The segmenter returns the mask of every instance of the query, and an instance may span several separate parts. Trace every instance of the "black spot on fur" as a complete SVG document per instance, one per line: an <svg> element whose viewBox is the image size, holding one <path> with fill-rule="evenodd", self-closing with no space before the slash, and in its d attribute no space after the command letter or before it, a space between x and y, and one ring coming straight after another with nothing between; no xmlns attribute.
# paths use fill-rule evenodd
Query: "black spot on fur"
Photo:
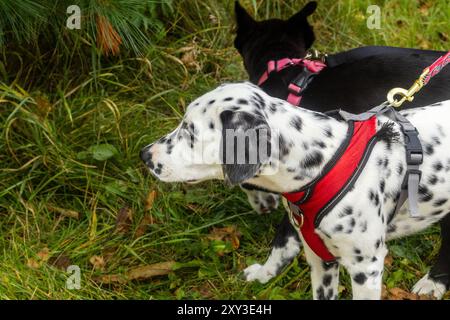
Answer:
<svg viewBox="0 0 450 320"><path fill-rule="evenodd" d="M380 141L384 141L387 145L387 149L390 150L391 148L391 144L394 142L398 142L400 137L399 132L395 130L393 122L386 122L379 130L377 134L377 136Z"/></svg>
<svg viewBox="0 0 450 320"><path fill-rule="evenodd" d="M432 145L430 144L426 144L424 148L425 149L425 153L428 155L432 155L434 153L434 149Z"/></svg>
<svg viewBox="0 0 450 320"><path fill-rule="evenodd" d="M380 201L378 193L376 193L372 190L370 190L369 195L369 199L373 202L375 206L378 206L380 203Z"/></svg>
<svg viewBox="0 0 450 320"><path fill-rule="evenodd" d="M334 136L332 132L332 130L329 126L329 128L324 129L325 136L329 138L335 137Z"/></svg>
<svg viewBox="0 0 450 320"><path fill-rule="evenodd" d="M379 248L381 244L381 240L377 240L375 244L375 248L378 249Z"/></svg>
<svg viewBox="0 0 450 320"><path fill-rule="evenodd" d="M305 157L301 163L301 166L307 169L319 166L322 163L323 159L323 154L317 151L313 151L305 156Z"/></svg>
<svg viewBox="0 0 450 320"><path fill-rule="evenodd" d="M382 180L380 182L380 189L381 193L384 193L385 187L385 182L386 181Z"/></svg>
<svg viewBox="0 0 450 320"><path fill-rule="evenodd" d="M428 181L429 184L434 185L438 182L438 180L437 176L433 174L434 175L429 176Z"/></svg>
<svg viewBox="0 0 450 320"><path fill-rule="evenodd" d="M448 199L443 198L441 199L437 199L434 203L433 205L437 207L440 206L441 206L446 203Z"/></svg>
<svg viewBox="0 0 450 320"><path fill-rule="evenodd" d="M233 100L233 97L228 97L224 99L222 100L224 101L229 101Z"/></svg>
<svg viewBox="0 0 450 320"><path fill-rule="evenodd" d="M238 99L237 102L238 104L247 105L250 103L245 99Z"/></svg>
<svg viewBox="0 0 450 320"><path fill-rule="evenodd" d="M318 301L319 300L324 300L326 299L325 296L324 288L321 286L317 289L316 293Z"/></svg>
<svg viewBox="0 0 450 320"><path fill-rule="evenodd" d="M280 134L279 137L279 148L280 160L281 160L286 156L288 155L290 151L287 143L283 135Z"/></svg>
<svg viewBox="0 0 450 320"><path fill-rule="evenodd" d="M330 118L330 117L322 113L315 112L312 114L314 115L312 116L318 120L329 120Z"/></svg>
<svg viewBox="0 0 450 320"><path fill-rule="evenodd" d="M367 276L363 273L361 272L354 275L353 279L357 284L362 285L366 282L367 278Z"/></svg>
<svg viewBox="0 0 450 320"><path fill-rule="evenodd" d="M331 300L334 296L334 290L331 288L329 288L327 293L326 298L327 300Z"/></svg>
<svg viewBox="0 0 450 320"><path fill-rule="evenodd" d="M367 221L365 221L360 224L361 232L363 233L367 231Z"/></svg>
<svg viewBox="0 0 450 320"><path fill-rule="evenodd" d="M210 129L214 129L214 124L215 123L211 122L210 121L209 126Z"/></svg>
<svg viewBox="0 0 450 320"><path fill-rule="evenodd" d="M423 202L427 202L431 200L433 197L433 195L425 185L421 184L419 186L419 201Z"/></svg>
<svg viewBox="0 0 450 320"><path fill-rule="evenodd" d="M343 211L339 214L339 218L340 217L348 216L353 214L353 208L349 206L346 206Z"/></svg>
<svg viewBox="0 0 450 320"><path fill-rule="evenodd" d="M396 231L397 229L396 225L395 224L391 224L388 226L388 230L386 230L390 233L392 233Z"/></svg>
<svg viewBox="0 0 450 320"><path fill-rule="evenodd" d="M397 166L396 170L398 175L402 175L404 170L403 164L401 163L400 162Z"/></svg>
<svg viewBox="0 0 450 320"><path fill-rule="evenodd" d="M341 232L343 230L343 226L340 224L339 224L335 226L333 230L335 232Z"/></svg>
<svg viewBox="0 0 450 320"><path fill-rule="evenodd" d="M301 131L302 129L303 123L301 118L297 116L294 116L290 121L290 125L296 129L297 131Z"/></svg>
<svg viewBox="0 0 450 320"><path fill-rule="evenodd" d="M360 263L361 262L365 259L361 256L356 256L355 258L356 262Z"/></svg>
<svg viewBox="0 0 450 320"><path fill-rule="evenodd" d="M439 210L432 212L431 216L432 215L434 216L442 214L443 210Z"/></svg>
<svg viewBox="0 0 450 320"><path fill-rule="evenodd" d="M318 148L324 149L326 147L325 143L321 141L316 140L314 141L313 141L312 145L315 146L320 147Z"/></svg>
<svg viewBox="0 0 450 320"><path fill-rule="evenodd" d="M212 101L211 99L208 103L208 105L212 105L215 101L214 98Z"/></svg>
<svg viewBox="0 0 450 320"><path fill-rule="evenodd" d="M323 284L326 288L327 287L331 284L332 278L332 276L327 274L327 276L326 274L323 278Z"/></svg>
<svg viewBox="0 0 450 320"><path fill-rule="evenodd" d="M441 162L439 161L437 161L437 162L433 164L433 168L437 171L438 171L442 170L443 166Z"/></svg>

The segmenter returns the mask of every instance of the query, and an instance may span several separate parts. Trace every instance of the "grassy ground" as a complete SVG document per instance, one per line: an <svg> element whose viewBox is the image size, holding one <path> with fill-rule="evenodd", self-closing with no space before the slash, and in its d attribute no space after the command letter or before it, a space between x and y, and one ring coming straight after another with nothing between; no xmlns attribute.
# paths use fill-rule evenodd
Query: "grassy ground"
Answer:
<svg viewBox="0 0 450 320"><path fill-rule="evenodd" d="M72 77L70 73L50 81L58 83L52 88L23 76L12 79L2 72L3 79L0 89L0 260L0 299L7 299L261 299L311 299L308 268L302 256L281 275L266 285L245 282L239 279L239 272L249 264L265 258L282 212L257 217L238 188L227 189L217 181L192 186L160 183L148 176L138 157L139 149L177 125L189 101L222 82L246 79L241 60L232 46L232 1L178 1L172 18L165 22L167 33L156 40L143 59L107 59L94 73ZM315 48L331 52L371 44L440 49L450 49L450 5L447 0L425 1L394 0L389 1L319 0L319 10L311 18L317 37ZM390 246L393 259L387 263L384 283L390 288L409 289L427 270L437 252L440 231L433 227L421 235L393 242ZM272 1L241 1L259 18L286 17L298 10L305 1ZM154 276L142 274L143 279L131 279L136 267L171 261L177 261L168 275ZM381 30L369 30L366 26L366 8L371 3L380 4L382 11ZM66 280L73 274L65 270L70 265L80 266L81 288L72 290L66 288ZM350 298L348 277L342 273L341 297ZM0 66L8 65L8 57L3 55Z"/></svg>

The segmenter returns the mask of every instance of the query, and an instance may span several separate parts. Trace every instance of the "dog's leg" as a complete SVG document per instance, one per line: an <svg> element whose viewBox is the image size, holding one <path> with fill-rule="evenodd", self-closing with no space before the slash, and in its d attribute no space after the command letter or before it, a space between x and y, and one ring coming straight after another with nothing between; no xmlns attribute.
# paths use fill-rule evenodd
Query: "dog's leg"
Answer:
<svg viewBox="0 0 450 320"><path fill-rule="evenodd" d="M244 271L244 277L246 281L252 281L257 280L262 283L266 283L271 279L281 273L284 268L293 261L293 260L299 253L301 247L301 243L297 232L289 221L289 217L286 213L278 229L272 245L273 245L271 253L264 265L254 264L248 267Z"/></svg>
<svg viewBox="0 0 450 320"><path fill-rule="evenodd" d="M241 185L241 189L247 194L248 200L254 210L259 214L268 213L277 209L278 208L280 196L276 194L261 191L253 189L249 189L249 188Z"/></svg>
<svg viewBox="0 0 450 320"><path fill-rule="evenodd" d="M412 290L414 293L433 296L437 299L441 299L448 289L449 291L450 281L450 214L449 214L440 222L441 230L441 246L437 260L429 272L421 279L416 283Z"/></svg>
<svg viewBox="0 0 450 320"><path fill-rule="evenodd" d="M337 263L325 264L304 242L305 254L307 261L311 268L311 279L313 298L315 300L333 300L337 299L339 279L339 264Z"/></svg>
<svg viewBox="0 0 450 320"><path fill-rule="evenodd" d="M376 250L373 256L358 253L358 255L353 255L346 257L341 257L341 262L346 268L352 279L352 284L353 300L377 300L381 299L382 279L384 268L384 260L387 253L387 249L383 240L377 240L375 243Z"/></svg>

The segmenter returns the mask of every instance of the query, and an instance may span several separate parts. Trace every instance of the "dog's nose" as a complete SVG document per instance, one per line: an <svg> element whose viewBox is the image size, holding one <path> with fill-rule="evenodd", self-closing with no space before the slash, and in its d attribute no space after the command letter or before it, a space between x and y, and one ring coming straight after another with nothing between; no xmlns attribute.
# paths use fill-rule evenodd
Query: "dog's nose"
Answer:
<svg viewBox="0 0 450 320"><path fill-rule="evenodd" d="M150 149L152 145L151 145L144 147L140 152L140 157L143 162L147 164L150 162L151 162L152 157L152 153L151 153Z"/></svg>

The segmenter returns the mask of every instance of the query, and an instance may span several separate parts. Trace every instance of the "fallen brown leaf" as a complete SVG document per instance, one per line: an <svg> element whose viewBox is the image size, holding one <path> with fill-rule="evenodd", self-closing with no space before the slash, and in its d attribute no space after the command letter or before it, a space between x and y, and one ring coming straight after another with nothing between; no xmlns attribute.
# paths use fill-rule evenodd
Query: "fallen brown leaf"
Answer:
<svg viewBox="0 0 450 320"><path fill-rule="evenodd" d="M70 259L67 255L63 254L62 254L57 257L53 257L49 259L49 264L59 269L63 270L67 270L68 267L72 264Z"/></svg>
<svg viewBox="0 0 450 320"><path fill-rule="evenodd" d="M154 200L156 199L157 193L155 190L153 190L149 192L145 201L145 211L149 211L153 208Z"/></svg>
<svg viewBox="0 0 450 320"><path fill-rule="evenodd" d="M122 284L127 282L127 279L122 275L112 274L114 275L104 275L93 277L93 280L96 282L103 284L112 284L116 283L118 284Z"/></svg>
<svg viewBox="0 0 450 320"><path fill-rule="evenodd" d="M155 276L165 275L171 272L175 263L174 261L167 261L169 262L155 263L157 264L146 265L134 268L127 272L127 278L130 280L138 280L147 279Z"/></svg>
<svg viewBox="0 0 450 320"><path fill-rule="evenodd" d="M94 255L89 260L89 262L93 265L94 269L99 270L103 270L105 266L105 262L103 257L102 256L98 256Z"/></svg>
<svg viewBox="0 0 450 320"><path fill-rule="evenodd" d="M393 263L393 257L391 255L387 255L385 258L384 265L388 267L391 267Z"/></svg>
<svg viewBox="0 0 450 320"><path fill-rule="evenodd" d="M42 249L36 254L37 258L38 259L32 258L28 258L26 263L28 267L35 269L41 267L44 262L48 261L50 257L50 253L48 248L46 247L45 247Z"/></svg>
<svg viewBox="0 0 450 320"><path fill-rule="evenodd" d="M45 247L37 253L37 257L43 262L49 261L48 260L50 256L49 253L49 249L46 247Z"/></svg>
<svg viewBox="0 0 450 320"><path fill-rule="evenodd" d="M54 206L48 205L47 208L49 211L57 213L63 216L72 218L79 219L79 213L76 211L62 208Z"/></svg>
<svg viewBox="0 0 450 320"><path fill-rule="evenodd" d="M41 117L45 118L51 110L52 109L52 105L49 101L45 96L35 96L34 99L36 103L39 114Z"/></svg>
<svg viewBox="0 0 450 320"><path fill-rule="evenodd" d="M213 297L214 295L214 294L211 289L211 286L207 283L205 283L200 286L201 287L196 287L192 288L192 290L199 293L202 297L203 298L207 299Z"/></svg>
<svg viewBox="0 0 450 320"><path fill-rule="evenodd" d="M131 209L127 207L122 207L117 215L116 220L116 226L115 230L117 233L121 233L123 234L129 232L130 228L131 228L132 220L133 213Z"/></svg>
<svg viewBox="0 0 450 320"><path fill-rule="evenodd" d="M134 238L138 238L142 236L146 233L148 226L155 223L155 221L151 214L146 214L140 222L137 228L134 236L136 237Z"/></svg>
<svg viewBox="0 0 450 320"><path fill-rule="evenodd" d="M224 227L223 228L219 228L213 227L211 233L206 237L210 240L228 241L230 242L234 250L238 249L240 245L240 241L241 233L236 229L238 228L235 225Z"/></svg>
<svg viewBox="0 0 450 320"><path fill-rule="evenodd" d="M103 275L93 278L96 282L104 284L121 283L125 283L132 280L143 280L151 278L155 276L167 275L172 271L176 261L168 261L166 262L158 263L149 265L145 265L133 268L129 270L126 274L122 275L117 274L109 275Z"/></svg>
<svg viewBox="0 0 450 320"><path fill-rule="evenodd" d="M424 295L420 295L406 291L400 288L394 287L395 288L388 289L386 294L385 292L385 299L390 300L431 300L434 299L430 296Z"/></svg>
<svg viewBox="0 0 450 320"><path fill-rule="evenodd" d="M40 267L41 265L41 263L32 258L28 258L30 259L27 259L27 267L34 269L36 269Z"/></svg>

